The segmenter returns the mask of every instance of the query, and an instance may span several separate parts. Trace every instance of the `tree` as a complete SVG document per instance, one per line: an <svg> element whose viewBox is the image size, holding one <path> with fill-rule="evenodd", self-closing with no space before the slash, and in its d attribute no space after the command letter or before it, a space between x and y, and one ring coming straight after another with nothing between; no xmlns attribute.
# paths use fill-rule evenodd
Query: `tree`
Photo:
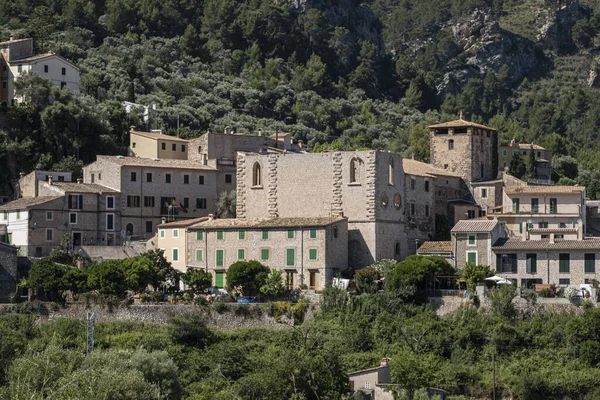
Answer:
<svg viewBox="0 0 600 400"><path fill-rule="evenodd" d="M157 276L158 281L150 283L156 288L162 285L167 288L178 287L181 274L178 270L174 269L169 261L168 262L164 255L164 250L160 249L154 249L144 253L141 255L148 258L159 268L160 272Z"/></svg>
<svg viewBox="0 0 600 400"><path fill-rule="evenodd" d="M379 275L376 269L369 267L358 270L354 276L354 281L356 288L359 293L376 293L378 289L378 283Z"/></svg>
<svg viewBox="0 0 600 400"><path fill-rule="evenodd" d="M77 160L73 155L65 157L51 167L53 171L62 172L71 172L73 181L76 181L77 179L82 177L82 171L84 164L82 160Z"/></svg>
<svg viewBox="0 0 600 400"><path fill-rule="evenodd" d="M423 289L426 283L426 279L438 275L451 275L455 273L454 269L450 265L443 257L428 257L417 255L412 255L397 264L392 273L389 274L385 281L386 290L390 290L394 291L403 286L408 285Z"/></svg>
<svg viewBox="0 0 600 400"><path fill-rule="evenodd" d="M231 265L227 271L226 276L228 288L232 289L237 286L241 286L244 294L247 295L254 295L259 293L260 289L265 283L269 274L269 268L259 262L254 260L248 261L239 261Z"/></svg>
<svg viewBox="0 0 600 400"><path fill-rule="evenodd" d="M528 156L526 168L527 170L527 174L530 179L536 179L537 175L537 165L533 146L532 144L528 155Z"/></svg>
<svg viewBox="0 0 600 400"><path fill-rule="evenodd" d="M260 288L260 292L266 296L270 297L273 299L280 295L284 292L285 288L283 284L283 273L281 270L277 270L273 269L269 273L268 277L266 278L265 282Z"/></svg>
<svg viewBox="0 0 600 400"><path fill-rule="evenodd" d="M161 269L147 257L143 256L138 256L123 260L121 268L125 276L125 282L129 290L137 293L145 291L150 284L157 287L162 283Z"/></svg>
<svg viewBox="0 0 600 400"><path fill-rule="evenodd" d="M394 269L397 263L398 263L396 260L392 259L382 259L369 266L369 268L371 268L375 269L375 270L379 276L384 278L388 276Z"/></svg>
<svg viewBox="0 0 600 400"><path fill-rule="evenodd" d="M483 265L477 265L473 263L467 263L464 268L461 272L461 279L466 282L467 286L469 290L474 291L477 284L483 282L487 277L491 276L495 273L489 266Z"/></svg>
<svg viewBox="0 0 600 400"><path fill-rule="evenodd" d="M25 103L30 105L35 110L40 111L47 107L50 103L50 96L52 92L52 83L49 79L39 76L36 72L30 71L26 71L20 74L19 79L14 81L16 95L22 97Z"/></svg>
<svg viewBox="0 0 600 400"><path fill-rule="evenodd" d="M509 173L516 178L520 179L527 173L527 168L519 152L516 152L513 156L509 166Z"/></svg>
<svg viewBox="0 0 600 400"><path fill-rule="evenodd" d="M114 261L104 261L98 264L94 264L87 267L85 271L88 275L88 287L92 290L97 290L102 294L111 294L121 296L125 293L126 287L126 277L123 271L123 264L119 261Z"/></svg>
<svg viewBox="0 0 600 400"><path fill-rule="evenodd" d="M190 287L196 292L201 292L208 288L212 285L212 275L200 268L188 268L185 274L182 275L182 279L185 284Z"/></svg>
<svg viewBox="0 0 600 400"><path fill-rule="evenodd" d="M228 192L222 192L219 197L217 204L217 217L222 218L236 218L236 190L232 190Z"/></svg>
<svg viewBox="0 0 600 400"><path fill-rule="evenodd" d="M62 293L65 289L63 285L64 283L63 279L64 279L68 267L55 263L49 258L42 258L34 262L29 272L26 282L26 286L30 288L40 288L44 290L49 300L62 300Z"/></svg>
<svg viewBox="0 0 600 400"><path fill-rule="evenodd" d="M553 171L559 178L564 177L572 179L576 179L579 173L579 165L576 159L570 156L561 156L553 159L552 165Z"/></svg>

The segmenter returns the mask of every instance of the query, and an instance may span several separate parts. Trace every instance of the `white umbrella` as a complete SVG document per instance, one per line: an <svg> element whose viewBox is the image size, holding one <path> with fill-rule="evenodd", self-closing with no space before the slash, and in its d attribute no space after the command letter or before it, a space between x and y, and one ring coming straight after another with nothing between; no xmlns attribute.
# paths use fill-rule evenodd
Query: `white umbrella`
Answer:
<svg viewBox="0 0 600 400"><path fill-rule="evenodd" d="M484 279L486 280L484 281L491 281L496 282L504 280L506 280L506 279L497 275L492 276Z"/></svg>
<svg viewBox="0 0 600 400"><path fill-rule="evenodd" d="M496 284L501 285L501 284L505 284L512 285L512 282L511 281L506 279L501 279L503 280L496 281Z"/></svg>

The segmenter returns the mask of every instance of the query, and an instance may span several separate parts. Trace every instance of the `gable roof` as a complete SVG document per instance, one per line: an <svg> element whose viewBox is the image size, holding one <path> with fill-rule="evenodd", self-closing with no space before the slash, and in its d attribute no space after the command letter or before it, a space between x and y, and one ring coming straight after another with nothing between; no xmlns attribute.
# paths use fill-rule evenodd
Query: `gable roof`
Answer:
<svg viewBox="0 0 600 400"><path fill-rule="evenodd" d="M17 199L13 201L0 205L0 210L15 210L26 209L49 202L55 200L63 198L63 196L42 196L38 197L30 197Z"/></svg>
<svg viewBox="0 0 600 400"><path fill-rule="evenodd" d="M216 168L206 165L205 165L198 161L188 160L164 159L159 159L143 158L133 157L117 156L97 155L97 161L103 160L123 166L134 166L151 167L162 168L185 169L197 170L216 171Z"/></svg>
<svg viewBox="0 0 600 400"><path fill-rule="evenodd" d="M26 64L36 62L44 59L53 57L58 58L74 67L75 69L79 70L79 67L72 62L54 53L44 53L42 54L28 56L23 58L13 59L7 62L10 64Z"/></svg>
<svg viewBox="0 0 600 400"><path fill-rule="evenodd" d="M302 217L297 218L260 218L238 219L228 218L230 219L214 219L199 223L190 227L191 229L214 228L230 228L234 229L243 228L271 228L306 227L323 227L338 222L347 220L347 217L316 217L312 218Z"/></svg>
<svg viewBox="0 0 600 400"><path fill-rule="evenodd" d="M117 193L117 191L113 189L97 184L84 183L62 182L53 182L52 186L56 187L66 192L73 193L100 193L98 194L107 193Z"/></svg>
<svg viewBox="0 0 600 400"><path fill-rule="evenodd" d="M534 240L510 239L504 238L496 240L491 249L495 251L518 250L600 250L600 238L588 238L580 240L573 240L555 239L554 243L550 243L550 239Z"/></svg>
<svg viewBox="0 0 600 400"><path fill-rule="evenodd" d="M498 220L460 220L451 230L452 233L480 233L491 232L498 224Z"/></svg>
<svg viewBox="0 0 600 400"><path fill-rule="evenodd" d="M580 193L584 191L586 187L580 186L508 186L504 188L506 194L533 194L556 193L561 193L565 194L572 193Z"/></svg>
<svg viewBox="0 0 600 400"><path fill-rule="evenodd" d="M189 143L189 140L184 139L169 135L160 133L150 132L134 131L130 131L130 134L134 134L135 135L153 139L160 139L180 142L185 143Z"/></svg>
<svg viewBox="0 0 600 400"><path fill-rule="evenodd" d="M431 125L427 128L434 129L440 128L465 127L474 127L489 130L496 131L496 129L486 126L472 122L463 120L462 118L457 120Z"/></svg>
<svg viewBox="0 0 600 400"><path fill-rule="evenodd" d="M460 177L460 176L452 172L441 169L435 167L430 164L418 161L412 159L402 158L402 166L405 174L413 175L431 177L435 179L436 175L443 176Z"/></svg>
<svg viewBox="0 0 600 400"><path fill-rule="evenodd" d="M188 219L182 219L158 225L159 228L169 228L188 227L195 224L208 220L208 219L207 215L203 217L194 218Z"/></svg>
<svg viewBox="0 0 600 400"><path fill-rule="evenodd" d="M0 43L0 47L5 47L9 45L21 42L32 40L32 38L22 38L20 39L15 39L7 41L1 42Z"/></svg>

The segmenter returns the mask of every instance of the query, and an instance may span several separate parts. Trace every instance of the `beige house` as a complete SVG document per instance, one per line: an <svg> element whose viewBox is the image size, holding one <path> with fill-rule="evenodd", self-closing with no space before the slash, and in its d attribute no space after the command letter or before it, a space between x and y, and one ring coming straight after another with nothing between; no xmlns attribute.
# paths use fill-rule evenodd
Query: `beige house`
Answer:
<svg viewBox="0 0 600 400"><path fill-rule="evenodd" d="M187 219L167 223L163 223L158 226L157 244L157 248L163 250L165 258L170 262L175 269L185 273L189 265L187 256L188 254L187 246L188 238L188 228L202 221L208 220L208 217L199 217L201 218Z"/></svg>
<svg viewBox="0 0 600 400"><path fill-rule="evenodd" d="M551 181L552 177L552 151L546 149L533 143L529 144L518 143L514 137L509 145L499 146L499 171L504 172L509 167L513 157L518 152L526 163L530 153L533 152L536 162L536 179L545 182Z"/></svg>
<svg viewBox="0 0 600 400"><path fill-rule="evenodd" d="M215 287L226 287L226 271L231 264L241 260L257 260L270 268L285 271L285 285L291 289L305 285L310 289L322 290L339 271L345 270L348 266L348 220L343 217L265 218L229 219L214 219L210 218L187 228L187 244L183 247L179 241L175 244L186 251L187 267L203 268L212 273Z"/></svg>
<svg viewBox="0 0 600 400"><path fill-rule="evenodd" d="M47 182L51 177L54 182L72 182L72 172L61 172L51 171L35 170L28 174L21 174L19 181L19 186L17 192L19 197L37 197L39 193L38 189L41 182Z"/></svg>
<svg viewBox="0 0 600 400"><path fill-rule="evenodd" d="M488 265L492 266L495 257L492 251L492 245L500 238L505 236L504 228L497 220L461 220L451 229L452 241L452 249L454 256L456 269L462 269L466 263L472 263L478 265Z"/></svg>
<svg viewBox="0 0 600 400"><path fill-rule="evenodd" d="M384 385L388 385L391 384L391 378L389 362L389 358L384 358L378 367L348 373L350 392L360 392L368 396L374 400L393 400L394 398L392 391L384 390Z"/></svg>
<svg viewBox="0 0 600 400"><path fill-rule="evenodd" d="M164 134L160 132L146 132L136 131L132 129L129 133L130 137L129 156L134 157L155 159L153 158L163 159L188 160L188 147L189 141L184 139Z"/></svg>
<svg viewBox="0 0 600 400"><path fill-rule="evenodd" d="M97 156L97 161L84 167L84 181L88 183L98 183L121 193L120 201L117 207L121 213L121 230L127 238L148 238L155 235L157 225L161 223L164 216L168 222L178 219L190 219L205 216L216 211L217 194L216 169L198 162L189 160L156 159L116 156Z"/></svg>

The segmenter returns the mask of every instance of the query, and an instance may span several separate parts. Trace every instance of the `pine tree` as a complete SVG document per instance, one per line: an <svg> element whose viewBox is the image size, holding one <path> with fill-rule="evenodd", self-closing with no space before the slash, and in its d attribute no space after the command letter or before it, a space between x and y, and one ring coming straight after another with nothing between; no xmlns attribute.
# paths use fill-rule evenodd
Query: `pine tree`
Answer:
<svg viewBox="0 0 600 400"><path fill-rule="evenodd" d="M520 179L526 174L527 170L525 163L522 158L519 152L518 152L514 154L509 166L509 173L515 177L519 179Z"/></svg>

